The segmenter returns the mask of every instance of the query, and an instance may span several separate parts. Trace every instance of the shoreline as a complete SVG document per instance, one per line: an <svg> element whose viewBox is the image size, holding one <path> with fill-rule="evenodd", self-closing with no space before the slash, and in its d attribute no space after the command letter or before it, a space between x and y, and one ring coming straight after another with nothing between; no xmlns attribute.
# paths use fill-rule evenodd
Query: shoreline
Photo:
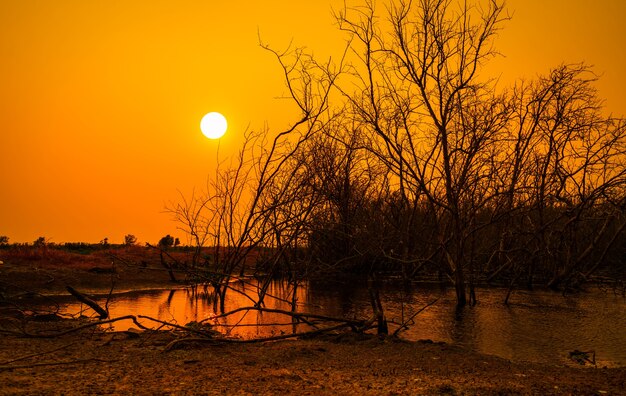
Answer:
<svg viewBox="0 0 626 396"><path fill-rule="evenodd" d="M590 395L623 393L626 377L626 368L580 368L528 362L517 362L465 350L461 347L442 343L405 341L389 337L385 338L347 333L303 339L256 343L185 342L168 351L166 347L183 336L174 332L112 332L85 330L55 338L27 338L0 333L0 395L65 394L297 394L324 395L348 394L399 395L467 394L488 395L515 394L565 394Z"/></svg>
<svg viewBox="0 0 626 396"><path fill-rule="evenodd" d="M519 394L623 394L626 387L626 367L600 368L509 360L464 349L460 346L427 340L413 341L348 332L305 338L259 343L222 342L218 340L184 341L170 351L166 346L191 334L179 331L129 331L113 332L91 327L59 336L46 338L29 337L18 332L26 325L29 331L60 331L86 323L79 320L27 321L9 316L8 311L0 311L0 395L65 394L306 394L317 395L356 394L391 395L475 394L484 395ZM149 272L141 268L117 266L115 274L100 274L89 272L89 266L76 267L51 263L9 263L3 258L5 264L0 267L0 284L6 296L25 290L47 293L63 291L68 283L83 293L90 288L108 290L113 279L121 294L153 290L169 290L186 286L171 283L166 273L159 270L157 262ZM56 293L47 297L70 297Z"/></svg>

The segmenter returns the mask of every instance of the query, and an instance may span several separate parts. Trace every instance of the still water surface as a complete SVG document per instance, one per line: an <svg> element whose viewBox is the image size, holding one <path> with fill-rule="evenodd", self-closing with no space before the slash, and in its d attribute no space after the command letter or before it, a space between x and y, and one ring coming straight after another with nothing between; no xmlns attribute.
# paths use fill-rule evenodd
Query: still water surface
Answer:
<svg viewBox="0 0 626 396"><path fill-rule="evenodd" d="M584 351L594 350L599 366L626 366L626 298L609 293L594 291L574 296L568 296L546 291L515 291L507 307L503 302L506 291L501 289L478 289L478 305L457 312L454 291L419 287L409 291L402 287L387 286L381 294L387 318L399 322L435 299L439 300L415 317L415 323L401 335L410 340L428 339L455 344L480 352L515 360L555 363L568 362L568 352L576 349ZM211 293L194 293L189 289L136 292L116 295L109 302L110 316L115 317L131 314L149 316L181 325L213 317L215 313ZM370 318L371 308L366 289L347 285L333 287L308 284L297 289L298 311L348 318ZM249 311L211 322L230 335L245 338L275 335L294 330L290 319L277 314ZM226 311L251 304L249 299L236 292L228 291L225 306ZM291 289L284 283L277 281L270 285L269 294L290 300ZM232 288L254 297L257 289L255 284L233 283ZM290 309L288 302L269 297L265 299L267 308ZM65 306L67 312L76 314L87 307L72 303ZM131 321L114 323L115 330L123 330L133 326ZM144 321L149 327L157 327L156 322Z"/></svg>

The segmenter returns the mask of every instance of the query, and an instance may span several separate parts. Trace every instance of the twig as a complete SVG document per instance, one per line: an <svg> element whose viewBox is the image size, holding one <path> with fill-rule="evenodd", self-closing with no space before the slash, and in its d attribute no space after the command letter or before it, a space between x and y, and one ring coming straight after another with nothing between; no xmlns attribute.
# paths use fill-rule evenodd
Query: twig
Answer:
<svg viewBox="0 0 626 396"><path fill-rule="evenodd" d="M90 358L88 359L82 359L70 361L55 362L43 363L36 363L28 365L16 365L12 366L10 365L6 366L4 365L0 366L0 371L18 369L27 368L31 368L47 366L51 366L64 365L85 363L92 362L98 362L111 363L119 360L109 360L97 358Z"/></svg>
<svg viewBox="0 0 626 396"><path fill-rule="evenodd" d="M36 357L55 352L69 347L78 343L78 341L74 341L76 342L73 342L55 349L44 352L37 353L24 356L7 361L0 363L0 367L5 366L11 363L13 363L17 361L24 360L34 357Z"/></svg>
<svg viewBox="0 0 626 396"><path fill-rule="evenodd" d="M113 294L113 291L115 287L114 273L112 271L111 276L111 287L108 294L105 304L105 306L104 308L107 314L107 318L109 315L109 305L111 298ZM114 265L112 262L112 266Z"/></svg>
<svg viewBox="0 0 626 396"><path fill-rule="evenodd" d="M81 326L76 327L63 331L55 333L43 334L37 334L23 333L22 335L33 338L53 338L58 337L74 332L82 330L88 328L104 324L112 323L117 321L130 319L139 327L145 330L151 330L144 326L137 321L137 317L133 315L128 315L120 317L107 320L92 322L86 324Z"/></svg>
<svg viewBox="0 0 626 396"><path fill-rule="evenodd" d="M423 311L429 307L437 302L439 298L437 298L424 306L416 312L408 319L401 324L400 325L393 333L392 336L395 336L394 337L398 335L400 331L408 329L408 324L413 321L414 318Z"/></svg>
<svg viewBox="0 0 626 396"><path fill-rule="evenodd" d="M220 333L215 331L207 332L209 331L198 330L185 326L181 326L176 324L164 321L147 316L142 315L138 315L138 318L147 319L161 324L167 326L169 326L192 333L193 333L207 337L213 337Z"/></svg>

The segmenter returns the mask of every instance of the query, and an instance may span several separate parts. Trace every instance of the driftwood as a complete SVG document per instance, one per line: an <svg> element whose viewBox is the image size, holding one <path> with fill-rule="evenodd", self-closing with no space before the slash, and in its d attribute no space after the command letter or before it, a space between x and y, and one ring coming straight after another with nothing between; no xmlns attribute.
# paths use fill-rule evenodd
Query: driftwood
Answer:
<svg viewBox="0 0 626 396"><path fill-rule="evenodd" d="M299 332L262 338L245 339L227 338L201 338L197 337L193 338L184 338L172 341L165 347L165 351L169 351L173 349L178 345L184 343L199 342L216 344L229 343L237 343L241 344L250 343L257 343L283 340L293 338L308 337L325 333L345 328L351 326L347 323L342 323L337 325L319 329L303 332Z"/></svg>
<svg viewBox="0 0 626 396"><path fill-rule="evenodd" d="M284 315L300 321L314 328L308 331L296 332L261 338L244 339L215 337L193 337L177 339L169 343L165 348L167 352L181 344L197 342L216 344L231 343L258 343L297 338L314 336L346 328L350 328L353 332L357 332L361 333L377 327L374 323L376 319L375 317L368 320L361 320L340 318L317 314L288 311L279 309L265 308L257 306L251 306L247 307L241 307L231 311L218 315L212 317L199 322L201 324L207 321L226 317L239 312L256 311L270 313L276 313ZM167 325L193 332L193 330L186 327L171 324L143 316L138 317L145 318L161 323L166 323ZM327 322L333 322L337 324L321 328L317 327L318 321Z"/></svg>
<svg viewBox="0 0 626 396"><path fill-rule="evenodd" d="M84 295L68 285L66 288L70 294L83 303L87 305L93 309L93 310L99 314L100 319L106 319L108 316L108 312L90 298Z"/></svg>
<svg viewBox="0 0 626 396"><path fill-rule="evenodd" d="M65 330L52 333L45 333L9 332L13 334L35 338L55 338L96 326L112 323L123 320L132 320L135 325L141 329L150 331L155 330L140 323L138 319L146 319L160 324L159 329L166 326L174 329L181 330L193 336L188 336L171 341L164 349L168 351L183 343L199 342L216 344L235 343L260 343L294 338L309 337L323 334L342 329L349 328L354 332L363 332L375 328L375 317L367 321L336 318L322 315L302 313L257 307L243 307L218 316L223 317L245 310L256 310L266 312L280 313L298 319L307 324L312 324L312 320L328 322L339 322L339 323L321 328L314 328L313 330L260 338L248 339L226 338L216 331L195 329L191 326L183 326L142 315L128 315L111 319L94 321ZM90 359L48 363L40 363L28 365L9 365L11 363L51 353L68 347L76 343L71 343L56 349L25 356L0 363L0 370L9 370L21 368L29 368L43 366L73 364L95 361L107 362L106 360ZM197 323L202 326L202 321Z"/></svg>
<svg viewBox="0 0 626 396"><path fill-rule="evenodd" d="M9 333L15 335L24 336L32 338L54 338L59 337L75 332L100 325L112 323L123 320L131 320L139 327L144 330L152 330L138 322L136 315L127 315L121 317L105 320L90 322L86 324L58 332L50 333L40 333L34 334L25 332L6 331Z"/></svg>
<svg viewBox="0 0 626 396"><path fill-rule="evenodd" d="M377 327L377 322L380 318L375 315L368 320L360 319L350 319L310 313L261 307L257 305L239 308L201 321L184 326L143 315L129 315L108 319L108 312L90 298L77 291L68 285L67 290L77 299L90 307L99 314L101 319L61 331L37 333L19 332L10 332L14 334L36 338L53 338L62 336L89 328L125 320L131 320L140 329L151 331L155 329L139 322L139 320L147 320L159 324L157 331L165 327L179 331L182 338L171 341L164 349L168 351L183 343L199 342L216 344L229 343L259 343L294 338L309 337L328 333L347 328L356 333L363 333ZM306 325L311 328L300 332L294 330L292 333L260 338L246 339L228 338L211 329L205 329L201 326L208 321L223 318L241 312L254 311L279 314ZM0 369L8 369L34 367L33 365L13 366L7 364L43 354L54 352L50 351L44 353L26 356L6 362L0 364ZM401 324L400 328L404 328L416 315L435 302L435 300L409 318L406 322ZM57 364L72 364L75 362L61 362ZM399 333L400 329L393 334Z"/></svg>
<svg viewBox="0 0 626 396"><path fill-rule="evenodd" d="M8 334L20 335L32 338L54 338L63 336L74 332L101 325L117 322L123 320L132 320L136 326L143 330L155 330L139 322L139 319L146 319L160 324L159 328L166 326L188 332L188 333L211 338L220 334L216 331L208 330L200 330L187 326L183 326L173 323L164 321L144 315L127 315L120 317L90 322L80 326L70 328L70 329L52 333L36 333L36 334L24 332L6 331Z"/></svg>

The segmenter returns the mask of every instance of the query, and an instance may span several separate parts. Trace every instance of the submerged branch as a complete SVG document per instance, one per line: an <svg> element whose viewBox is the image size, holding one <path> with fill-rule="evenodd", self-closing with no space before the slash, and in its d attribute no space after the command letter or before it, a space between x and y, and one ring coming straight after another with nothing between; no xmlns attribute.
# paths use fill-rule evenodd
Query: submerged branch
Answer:
<svg viewBox="0 0 626 396"><path fill-rule="evenodd" d="M231 311L203 320L202 322L223 318L239 312L255 310L260 312L275 313L281 314L303 320L308 319L317 319L325 321L345 323L350 326L363 326L368 322L364 320L353 320L349 319L332 317L323 315L308 313L304 313L275 309L252 306L248 307L241 307Z"/></svg>
<svg viewBox="0 0 626 396"><path fill-rule="evenodd" d="M412 316L402 323L400 325L394 332L391 336L397 336L401 331L409 329L408 328L409 324L412 324L415 317L429 307L435 304L439 299L440 298L437 298L424 306L412 315Z"/></svg>
<svg viewBox="0 0 626 396"><path fill-rule="evenodd" d="M307 337L318 335L348 327L353 327L346 323L342 323L337 325L319 329L303 332L287 334L262 338L245 339L227 338L214 339L206 338L185 338L172 341L165 347L165 351L170 351L177 345L188 342L207 342L215 344L226 343L237 343L241 344L248 343L258 343L274 341L288 339L292 338ZM374 328L371 326L363 330Z"/></svg>

